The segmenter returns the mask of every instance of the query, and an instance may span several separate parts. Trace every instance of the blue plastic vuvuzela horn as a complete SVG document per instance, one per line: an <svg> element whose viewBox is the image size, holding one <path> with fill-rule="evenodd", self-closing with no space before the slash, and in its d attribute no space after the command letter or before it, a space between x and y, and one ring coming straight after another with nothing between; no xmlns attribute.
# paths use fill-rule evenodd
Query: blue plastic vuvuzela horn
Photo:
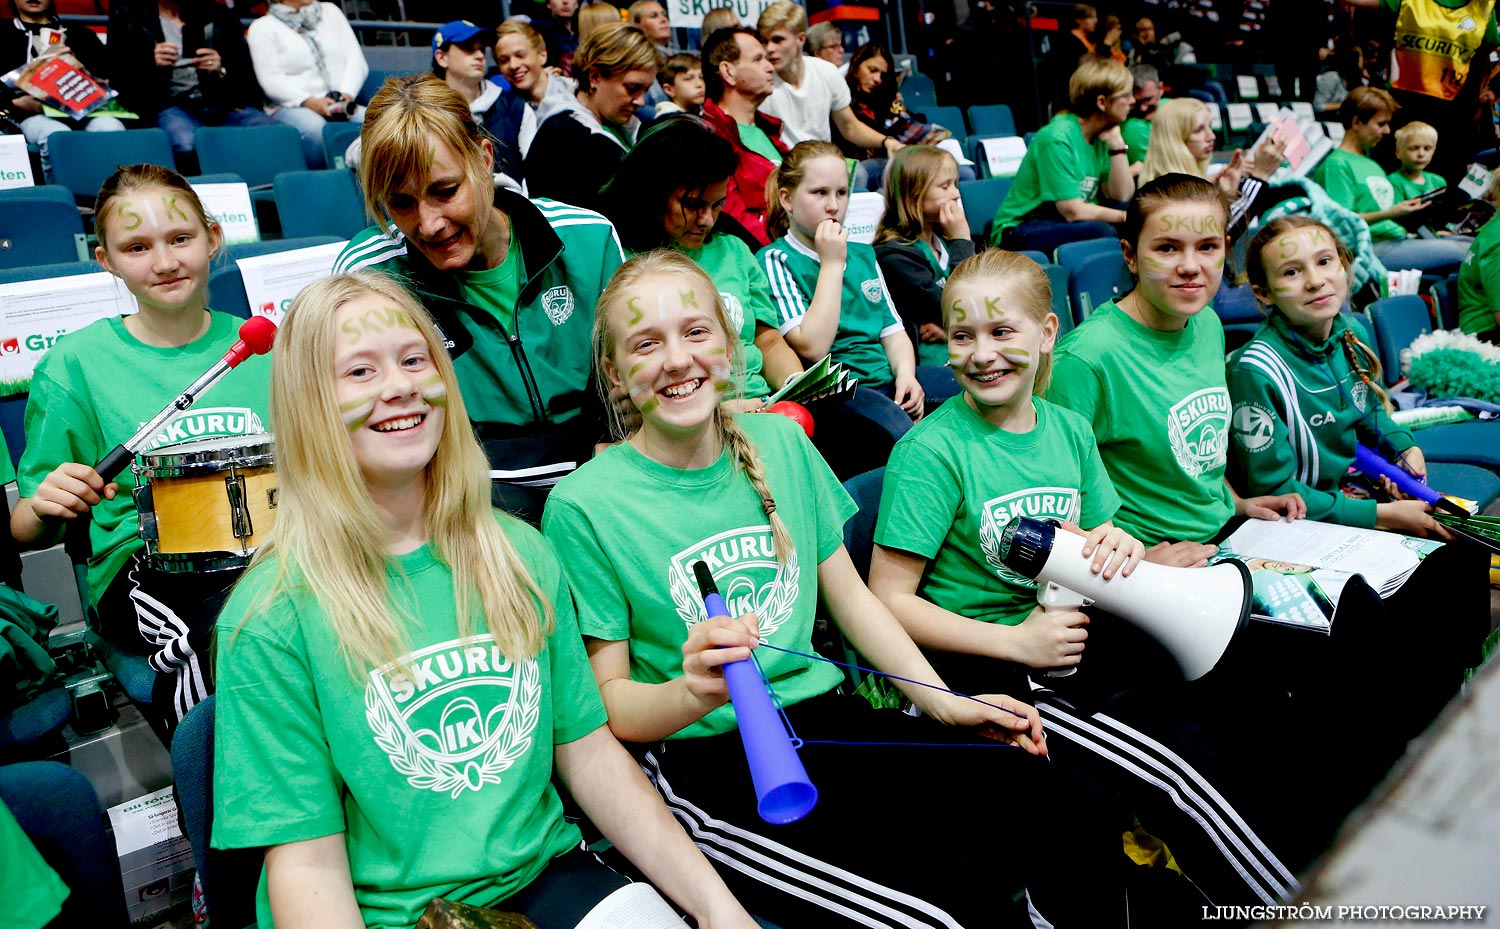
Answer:
<svg viewBox="0 0 1500 929"><path fill-rule="evenodd" d="M762 819L773 825L793 823L808 814L817 803L818 792L810 780L753 659L745 659L722 666L757 797L757 810ZM694 563L694 570L708 617L729 617L728 610L706 565L700 561Z"/></svg>
<svg viewBox="0 0 1500 929"><path fill-rule="evenodd" d="M1468 511L1449 500L1440 493L1418 479L1404 469L1390 462L1371 449L1359 443L1355 453L1355 467L1366 475L1389 478L1402 492L1414 498L1464 517L1471 515Z"/></svg>

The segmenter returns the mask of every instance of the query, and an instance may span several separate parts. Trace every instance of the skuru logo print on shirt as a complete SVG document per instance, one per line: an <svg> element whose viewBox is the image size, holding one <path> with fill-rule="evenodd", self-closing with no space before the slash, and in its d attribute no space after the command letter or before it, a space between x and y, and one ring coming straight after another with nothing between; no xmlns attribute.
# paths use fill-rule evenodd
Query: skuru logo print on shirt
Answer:
<svg viewBox="0 0 1500 929"><path fill-rule="evenodd" d="M1168 416L1169 440L1175 460L1187 475L1195 477L1226 464L1230 413L1231 406L1228 391L1223 386L1201 390L1189 395L1170 408Z"/></svg>
<svg viewBox="0 0 1500 929"><path fill-rule="evenodd" d="M782 566L776 562L772 531L768 524L727 530L699 541L673 556L669 568L669 586L679 617L689 626L708 618L691 569L694 562L704 561L714 576L731 617L753 611L758 618L761 637L768 638L792 616L799 592L800 570L795 549Z"/></svg>
<svg viewBox="0 0 1500 929"><path fill-rule="evenodd" d="M575 301L574 294L568 286L562 285L547 290L542 296L541 302L548 319L556 326L566 322L571 316L575 307Z"/></svg>
<svg viewBox="0 0 1500 929"><path fill-rule="evenodd" d="M532 659L516 662L502 654L489 634L448 641L425 648L371 671L365 694L366 718L375 742L412 788L458 795L467 790L481 790L485 784L501 784L501 775L527 753L540 715L541 690L539 665Z"/></svg>
<svg viewBox="0 0 1500 929"><path fill-rule="evenodd" d="M1003 530L1014 518L1025 517L1039 520L1056 519L1076 523L1080 513L1080 499L1077 489L1064 487L1031 488L994 498L984 502L980 519L980 544L985 560L1003 581L1026 588L1037 588L1037 582L1013 571L1002 562L1000 551L1000 541Z"/></svg>
<svg viewBox="0 0 1500 929"><path fill-rule="evenodd" d="M873 303L881 303L885 294L881 282L878 278L864 281L861 285L861 290L866 299Z"/></svg>
<svg viewBox="0 0 1500 929"><path fill-rule="evenodd" d="M210 437L260 434L265 432L264 426L258 415L252 409L239 407L211 407L191 410L174 418L151 440L150 448L155 449L164 446Z"/></svg>

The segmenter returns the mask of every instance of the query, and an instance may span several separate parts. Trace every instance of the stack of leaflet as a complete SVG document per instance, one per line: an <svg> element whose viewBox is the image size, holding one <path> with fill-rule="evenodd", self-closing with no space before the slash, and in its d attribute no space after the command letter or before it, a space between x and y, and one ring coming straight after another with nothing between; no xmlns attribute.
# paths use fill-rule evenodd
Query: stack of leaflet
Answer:
<svg viewBox="0 0 1500 929"><path fill-rule="evenodd" d="M852 398L859 381L840 364L831 360L831 356L824 356L821 360L801 374L791 379L768 399L767 404L783 401L788 401L806 405L815 401L828 400L840 403Z"/></svg>

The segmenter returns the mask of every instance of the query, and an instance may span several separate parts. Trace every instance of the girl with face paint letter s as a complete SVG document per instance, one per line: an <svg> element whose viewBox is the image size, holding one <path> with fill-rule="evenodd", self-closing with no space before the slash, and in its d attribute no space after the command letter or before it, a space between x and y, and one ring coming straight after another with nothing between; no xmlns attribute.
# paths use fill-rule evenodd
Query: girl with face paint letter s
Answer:
<svg viewBox="0 0 1500 929"><path fill-rule="evenodd" d="M207 309L205 302L211 264L221 244L221 232L184 178L165 168L143 164L119 168L102 186L96 203L97 261L128 290L139 312L103 319L68 334L46 353L31 378L26 415L27 446L18 470L20 501L11 516L11 532L23 547L43 548L57 541L70 521L86 519L91 549L87 572L89 605L98 611L103 636L118 648L148 656L156 673L145 715L165 740L182 715L214 690L205 653L214 616L239 570L192 573L162 573L146 558L134 499L115 482L105 483L91 465L128 438L237 342L240 318ZM254 355L232 370L194 409L174 419L150 442L150 452L192 439L264 433L268 426L269 358Z"/></svg>
<svg viewBox="0 0 1500 929"><path fill-rule="evenodd" d="M225 847L267 846L260 926L411 926L435 897L522 914L541 926L574 926L610 895L633 894L648 929L682 929L671 907L580 850L579 830L564 819L554 771L589 817L644 874L706 928L750 929L754 926L608 731L556 555L534 529L491 507L487 462L471 426L453 366L431 319L400 284L374 272L330 276L301 292L288 314L270 388L279 432L280 513L274 535L261 549L220 616L218 666L224 686L216 707L215 842Z"/></svg>
<svg viewBox="0 0 1500 929"><path fill-rule="evenodd" d="M695 836L753 911L779 925L902 929L989 925L997 919L992 883L998 868L1021 867L1036 906L1058 925L1107 926L1118 924L1119 839L1109 814L1080 809L1073 795L1046 803L1058 787L1032 708L1008 696L988 695L977 702L911 683L895 683L925 714L920 720L839 692L840 671L809 656L819 599L850 641L877 667L926 684L942 683L899 624L865 586L841 540L853 503L801 430L782 416L736 414L717 399L742 366L740 346L715 287L698 266L676 251L660 250L627 261L600 299L594 351L602 378L631 397L642 418L641 427L560 482L548 502L543 532L569 553L565 563L613 732L636 747L659 791L679 814L696 821ZM800 756L820 794L816 807L797 823L768 827L759 816L722 667L753 654L802 739L858 740L862 745L809 745ZM735 619L708 619L696 594L693 564L702 561L713 573ZM892 833L924 851L919 856L867 854L871 844ZM997 788L1035 803L974 802ZM1082 868L1096 892L1082 896L1065 889ZM1013 855L1016 848L1055 843L1065 854ZM1031 819L1041 809L1068 818L1068 825ZM902 803L889 804L888 784L902 783ZM912 749L894 742L984 747ZM1050 874L1051 863L1065 860L1068 876ZM996 747L983 737L1014 743L1020 750Z"/></svg>

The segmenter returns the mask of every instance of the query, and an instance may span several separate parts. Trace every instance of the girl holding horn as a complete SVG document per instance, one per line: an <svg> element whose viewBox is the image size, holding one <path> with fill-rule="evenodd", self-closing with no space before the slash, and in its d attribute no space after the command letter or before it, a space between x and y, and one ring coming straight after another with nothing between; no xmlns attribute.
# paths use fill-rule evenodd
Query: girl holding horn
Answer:
<svg viewBox="0 0 1500 929"><path fill-rule="evenodd" d="M1034 709L1006 695L966 699L939 689L943 684L892 616L865 587L842 544L842 527L854 504L795 424L775 415L733 414L718 399L743 372L741 348L716 289L701 269L679 253L661 250L627 261L601 297L595 323L595 359L601 379L629 395L642 417L640 428L559 483L547 506L543 532L568 552L566 567L613 732L634 747L656 787L750 909L784 926L970 927L994 924L998 876L1024 874L1033 906L1058 925L1109 926L1125 919L1118 892L1126 867L1115 823L1077 789L1062 795L1060 774L1041 762L1046 749ZM805 746L800 756L823 795L806 819L769 829L759 821L722 668L753 653ZM897 683L927 718L918 719L838 693L839 671L809 654L819 596L849 641L877 666L910 680ZM735 619L708 619L698 598L693 565L701 560L713 573ZM870 853L890 835L913 854ZM1093 892L1077 894L1078 872L1088 873ZM1013 743L1020 750L985 742L979 735ZM1067 860L1066 875L1044 864ZM1030 817L1045 808L1047 823Z"/></svg>

